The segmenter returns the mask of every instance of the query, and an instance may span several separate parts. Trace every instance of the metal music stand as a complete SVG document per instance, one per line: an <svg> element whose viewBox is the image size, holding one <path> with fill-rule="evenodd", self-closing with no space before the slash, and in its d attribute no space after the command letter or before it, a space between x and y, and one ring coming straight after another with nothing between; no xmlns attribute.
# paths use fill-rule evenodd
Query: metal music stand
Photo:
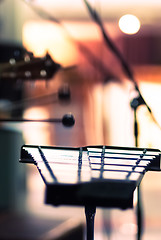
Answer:
<svg viewBox="0 0 161 240"><path fill-rule="evenodd" d="M55 206L63 205L78 206L85 206L86 224L86 240L94 240L94 220L96 209L96 207L116 208L123 209L133 208L133 197L134 191L139 185L145 173L149 170L160 171L160 150L154 149L133 148L101 146L89 146L77 148L71 148L42 146L24 145L21 150L20 162L35 164L46 186L45 191L45 203Z"/></svg>

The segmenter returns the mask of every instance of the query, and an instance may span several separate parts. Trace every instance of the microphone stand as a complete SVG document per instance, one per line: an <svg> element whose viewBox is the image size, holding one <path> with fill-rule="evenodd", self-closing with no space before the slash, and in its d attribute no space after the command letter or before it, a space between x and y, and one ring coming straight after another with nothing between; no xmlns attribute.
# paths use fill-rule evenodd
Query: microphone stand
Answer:
<svg viewBox="0 0 161 240"><path fill-rule="evenodd" d="M58 118L42 119L30 119L14 118L13 119L7 118L0 118L0 122L7 122L16 123L20 122L20 123L24 122L28 122L35 123L33 122L49 123L61 123L66 127L71 127L75 124L75 120L72 114L68 113L70 114L66 114L62 117L64 118Z"/></svg>
<svg viewBox="0 0 161 240"><path fill-rule="evenodd" d="M141 199L141 195L140 186L138 186L137 191L137 207L136 211L137 215L137 240L140 240L143 232L143 208ZM134 131L135 143L135 147L138 147L138 128L137 113L137 109L140 105L145 104L145 102L141 95L140 96L140 91L139 93L139 97L133 99L130 104L132 109L134 110Z"/></svg>

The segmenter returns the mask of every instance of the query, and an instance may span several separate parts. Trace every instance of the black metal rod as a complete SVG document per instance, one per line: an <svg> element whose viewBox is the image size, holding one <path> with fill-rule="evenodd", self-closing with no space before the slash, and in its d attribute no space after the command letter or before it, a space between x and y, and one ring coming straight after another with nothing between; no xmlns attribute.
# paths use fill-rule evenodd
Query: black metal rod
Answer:
<svg viewBox="0 0 161 240"><path fill-rule="evenodd" d="M68 113L70 114L65 114L62 119L59 118L55 119L57 118L43 119L29 119L15 118L11 119L13 118L9 119L11 118L2 118L1 117L0 122L13 122L11 123L18 122L39 122L54 123L61 123L66 127L71 127L75 124L75 120L72 114Z"/></svg>
<svg viewBox="0 0 161 240"><path fill-rule="evenodd" d="M85 206L86 223L86 240L94 240L94 221L96 210L96 206Z"/></svg>
<svg viewBox="0 0 161 240"><path fill-rule="evenodd" d="M137 240L140 240L142 236L143 230L143 208L141 198L141 191L140 186L138 186L137 193L137 202L138 200L137 205L137 210L136 208L137 214Z"/></svg>
<svg viewBox="0 0 161 240"><path fill-rule="evenodd" d="M55 122L59 122L57 123L62 122L62 119L27 119L13 118L15 119L2 118L1 120L0 118L0 122L48 122L46 123L50 122L48 123L52 122L50 123Z"/></svg>
<svg viewBox="0 0 161 240"><path fill-rule="evenodd" d="M137 204L136 208L137 222L137 240L141 240L142 235L143 231L143 208L141 198L141 191L140 186L138 186L137 191ZM138 107L137 105L134 109L134 127L135 143L135 147L138 147L138 130L137 113L137 107Z"/></svg>
<svg viewBox="0 0 161 240"><path fill-rule="evenodd" d="M138 126L136 114L136 109L134 109L134 129L135 143L135 147L138 147Z"/></svg>

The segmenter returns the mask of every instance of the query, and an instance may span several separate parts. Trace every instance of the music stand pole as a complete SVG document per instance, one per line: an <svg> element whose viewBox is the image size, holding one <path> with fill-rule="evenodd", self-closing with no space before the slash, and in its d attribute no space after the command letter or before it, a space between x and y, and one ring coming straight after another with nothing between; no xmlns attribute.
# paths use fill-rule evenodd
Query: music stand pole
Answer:
<svg viewBox="0 0 161 240"><path fill-rule="evenodd" d="M86 223L86 240L94 240L94 221L96 210L96 206L85 206Z"/></svg>

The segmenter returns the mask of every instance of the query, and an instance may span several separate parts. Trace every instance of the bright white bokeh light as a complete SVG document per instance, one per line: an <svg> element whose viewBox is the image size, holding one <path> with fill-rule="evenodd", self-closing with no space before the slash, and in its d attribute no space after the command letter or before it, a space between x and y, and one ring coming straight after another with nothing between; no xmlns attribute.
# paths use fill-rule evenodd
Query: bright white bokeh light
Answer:
<svg viewBox="0 0 161 240"><path fill-rule="evenodd" d="M134 34L138 32L140 28L141 25L139 19L135 16L131 14L127 14L123 16L119 19L119 27L122 32L128 34Z"/></svg>

